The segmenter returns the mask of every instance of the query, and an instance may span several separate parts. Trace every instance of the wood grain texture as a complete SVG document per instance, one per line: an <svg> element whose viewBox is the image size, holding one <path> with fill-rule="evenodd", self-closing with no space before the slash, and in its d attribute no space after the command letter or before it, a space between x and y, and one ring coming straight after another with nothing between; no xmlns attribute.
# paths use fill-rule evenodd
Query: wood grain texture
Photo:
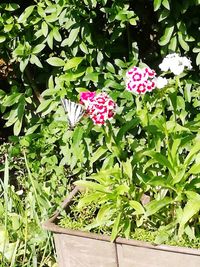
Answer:
<svg viewBox="0 0 200 267"><path fill-rule="evenodd" d="M55 241L58 259L59 267L117 267L116 256L115 244L110 242L80 237L63 234L54 234Z"/></svg>
<svg viewBox="0 0 200 267"><path fill-rule="evenodd" d="M138 247L129 245L117 244L118 258L120 267L200 267L200 256L196 255L184 254L173 252L161 250L157 250L149 248Z"/></svg>

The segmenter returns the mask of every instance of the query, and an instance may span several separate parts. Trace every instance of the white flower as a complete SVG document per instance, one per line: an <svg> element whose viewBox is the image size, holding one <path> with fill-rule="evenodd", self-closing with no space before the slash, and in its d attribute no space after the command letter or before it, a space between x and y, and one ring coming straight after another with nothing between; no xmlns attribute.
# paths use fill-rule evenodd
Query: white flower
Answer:
<svg viewBox="0 0 200 267"><path fill-rule="evenodd" d="M157 88L160 89L166 86L168 82L169 81L165 78L161 77L157 77L156 79L155 77L155 81L154 79Z"/></svg>
<svg viewBox="0 0 200 267"><path fill-rule="evenodd" d="M175 53L171 54L170 54L165 57L162 62L159 66L160 69L165 72L169 70L175 75L179 75L183 72L185 68L190 69L192 68L191 63L191 61L186 57L182 57Z"/></svg>

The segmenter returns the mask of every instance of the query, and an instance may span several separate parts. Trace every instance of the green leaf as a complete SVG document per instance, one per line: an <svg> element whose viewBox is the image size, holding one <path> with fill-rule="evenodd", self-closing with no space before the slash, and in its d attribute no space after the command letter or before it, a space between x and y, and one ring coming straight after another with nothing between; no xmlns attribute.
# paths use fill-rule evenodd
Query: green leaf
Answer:
<svg viewBox="0 0 200 267"><path fill-rule="evenodd" d="M161 38L159 42L159 45L163 46L169 43L170 40L174 30L174 26L169 26L165 28L165 30L164 34Z"/></svg>
<svg viewBox="0 0 200 267"><path fill-rule="evenodd" d="M187 222L196 214L200 211L200 195L194 192L186 192L187 195L189 199L185 206L183 210L183 213L180 219L180 226L178 231L178 235L181 236L182 236L183 232L184 232L184 228Z"/></svg>
<svg viewBox="0 0 200 267"><path fill-rule="evenodd" d="M165 156L160 153L152 151L145 151L144 150L143 155L148 156L156 160L157 162L166 167L172 172L174 172L174 171L173 167L169 161Z"/></svg>
<svg viewBox="0 0 200 267"><path fill-rule="evenodd" d="M115 69L113 65L109 62L107 62L106 67L106 69L112 73L115 73Z"/></svg>
<svg viewBox="0 0 200 267"><path fill-rule="evenodd" d="M122 125L118 133L116 138L116 142L119 143L122 139L124 135L124 139L125 137L125 133L131 129L135 128L139 123L141 121L137 118L135 118L130 121L127 121L123 126Z"/></svg>
<svg viewBox="0 0 200 267"><path fill-rule="evenodd" d="M138 201L131 200L130 199L129 204L135 211L136 216L137 215L144 214L145 212L145 211L143 207Z"/></svg>
<svg viewBox="0 0 200 267"><path fill-rule="evenodd" d="M33 49L32 52L33 54L37 54L41 52L45 47L47 45L43 44L38 44L40 45L36 45Z"/></svg>
<svg viewBox="0 0 200 267"><path fill-rule="evenodd" d="M20 93L14 93L10 95L6 97L5 97L2 104L4 105L2 106L8 107L14 105L16 102L17 104L22 94Z"/></svg>
<svg viewBox="0 0 200 267"><path fill-rule="evenodd" d="M49 58L45 61L49 62L47 63L53 66L60 67L65 65L65 61L63 59L56 57L51 57Z"/></svg>
<svg viewBox="0 0 200 267"><path fill-rule="evenodd" d="M89 189L98 191L108 193L106 192L110 192L106 189L106 187L97 183L89 181L83 181L79 180L81 181L76 181L74 184L79 186L82 187Z"/></svg>
<svg viewBox="0 0 200 267"><path fill-rule="evenodd" d="M166 206L173 202L173 199L169 198L170 197L166 197L160 200L153 200L147 204L146 203L145 209L146 207L146 215L147 217L156 213Z"/></svg>
<svg viewBox="0 0 200 267"><path fill-rule="evenodd" d="M85 207L89 205L94 201L96 202L102 195L102 193L100 192L94 192L92 193L91 193L85 196L81 197L78 203L77 207L80 211L83 207Z"/></svg>
<svg viewBox="0 0 200 267"><path fill-rule="evenodd" d="M46 22L44 21L43 21L41 26L42 34L46 37L48 34L48 26Z"/></svg>
<svg viewBox="0 0 200 267"><path fill-rule="evenodd" d="M89 73L84 76L83 81L92 81L97 83L98 82L98 78L99 74L98 72L92 72L94 73Z"/></svg>
<svg viewBox="0 0 200 267"><path fill-rule="evenodd" d="M8 24L4 26L4 32L6 33L11 31L14 25L15 24Z"/></svg>
<svg viewBox="0 0 200 267"><path fill-rule="evenodd" d="M167 0L162 0L162 4L166 9L170 10L170 8L169 1Z"/></svg>
<svg viewBox="0 0 200 267"><path fill-rule="evenodd" d="M123 232L125 236L126 239L129 239L130 238L131 230L131 226L132 224L130 219L129 218L125 218L124 223Z"/></svg>
<svg viewBox="0 0 200 267"><path fill-rule="evenodd" d="M181 46L185 51L189 51L190 47L189 46L185 41L181 32L178 32L178 39L179 43Z"/></svg>
<svg viewBox="0 0 200 267"><path fill-rule="evenodd" d="M22 13L18 19L18 23L24 23L32 13L35 7L35 5L30 5L32 6L27 7L23 13Z"/></svg>
<svg viewBox="0 0 200 267"><path fill-rule="evenodd" d="M10 11L14 11L20 8L20 6L18 4L14 3L9 3L11 4L7 4L5 7L5 10Z"/></svg>
<svg viewBox="0 0 200 267"><path fill-rule="evenodd" d="M80 63L82 62L83 58L84 57L74 57L74 58L67 60L67 61L64 66L64 71L69 69L76 68L77 68Z"/></svg>
<svg viewBox="0 0 200 267"><path fill-rule="evenodd" d="M102 146L100 146L95 152L94 151L90 160L91 164L93 164L95 162L105 154L108 150L108 149Z"/></svg>
<svg viewBox="0 0 200 267"><path fill-rule="evenodd" d="M22 120L20 121L21 120L17 120L14 125L13 132L14 130L14 135L18 136L21 130L22 124Z"/></svg>
<svg viewBox="0 0 200 267"><path fill-rule="evenodd" d="M127 159L126 162L122 162L123 172L125 174L130 178L128 179L132 179L133 171L132 173L133 167L131 163L130 159Z"/></svg>
<svg viewBox="0 0 200 267"><path fill-rule="evenodd" d="M193 174L200 174L200 164L198 161L196 164L195 162L189 170L188 173Z"/></svg>
<svg viewBox="0 0 200 267"><path fill-rule="evenodd" d="M24 71L27 66L29 62L29 58L27 58L25 59L20 61L20 71L23 72L24 72Z"/></svg>
<svg viewBox="0 0 200 267"><path fill-rule="evenodd" d="M75 28L71 30L68 38L64 40L61 44L61 46L70 46L68 47L72 46L72 45L78 36L80 28L78 27L76 28Z"/></svg>
<svg viewBox="0 0 200 267"><path fill-rule="evenodd" d="M174 51L172 52L176 51L177 47L177 37L175 36L171 38L170 43L168 47L169 47L169 50Z"/></svg>
<svg viewBox="0 0 200 267"><path fill-rule="evenodd" d="M6 39L6 37L1 35L0 38L0 43L3 43Z"/></svg>
<svg viewBox="0 0 200 267"><path fill-rule="evenodd" d="M171 153L172 160L175 165L177 164L177 160L178 156L177 157L178 153L178 150L181 143L181 139L179 138L180 139L175 139L172 145L171 151L170 155Z"/></svg>
<svg viewBox="0 0 200 267"><path fill-rule="evenodd" d="M200 53L198 53L196 58L196 62L197 66L200 65Z"/></svg>
<svg viewBox="0 0 200 267"><path fill-rule="evenodd" d="M49 99L47 100L43 100L38 107L36 111L36 113L38 113L44 110L51 104L52 100L53 99Z"/></svg>
<svg viewBox="0 0 200 267"><path fill-rule="evenodd" d="M59 32L58 28L54 27L53 30L53 36L56 41L61 42L62 40L62 38Z"/></svg>
<svg viewBox="0 0 200 267"><path fill-rule="evenodd" d="M111 205L109 204L106 205L106 204L102 206L101 207L97 215L96 220L99 225L103 225L107 223L108 223L109 220L112 214L111 209ZM97 199L96 200L97 202Z"/></svg>
<svg viewBox="0 0 200 267"><path fill-rule="evenodd" d="M50 32L47 37L46 40L50 48L53 49L53 31L50 31Z"/></svg>
<svg viewBox="0 0 200 267"><path fill-rule="evenodd" d="M33 64L37 65L39 68L43 68L43 67L39 59L36 55L32 54L30 59L30 63Z"/></svg>
<svg viewBox="0 0 200 267"><path fill-rule="evenodd" d="M162 1L163 0L154 0L153 5L154 3L154 11L156 11L160 8Z"/></svg>
<svg viewBox="0 0 200 267"><path fill-rule="evenodd" d="M90 53L89 52L87 47L85 43L83 42L81 42L80 47L81 51L86 54Z"/></svg>
<svg viewBox="0 0 200 267"><path fill-rule="evenodd" d="M200 143L199 136L197 136L195 145L192 147L189 153L185 159L184 164L185 167L187 167L190 163L194 156L197 155L197 154L200 150Z"/></svg>
<svg viewBox="0 0 200 267"><path fill-rule="evenodd" d="M116 238L119 232L120 228L120 222L122 213L120 212L116 218L115 217L114 223L111 234L111 242L113 242Z"/></svg>

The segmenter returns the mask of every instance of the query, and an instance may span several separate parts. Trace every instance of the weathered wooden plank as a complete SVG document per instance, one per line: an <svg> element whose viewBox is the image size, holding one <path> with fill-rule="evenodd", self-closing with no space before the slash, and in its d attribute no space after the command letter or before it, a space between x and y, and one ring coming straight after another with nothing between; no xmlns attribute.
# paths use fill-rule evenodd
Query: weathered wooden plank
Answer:
<svg viewBox="0 0 200 267"><path fill-rule="evenodd" d="M166 251L162 250L156 250L149 248L138 247L134 246L121 244L117 244L118 257L119 265L121 267L200 267L200 256L187 254L183 254L179 253Z"/></svg>
<svg viewBox="0 0 200 267"><path fill-rule="evenodd" d="M58 259L59 267L117 267L116 256L115 244L106 241L98 240L87 238L63 234L54 234Z"/></svg>

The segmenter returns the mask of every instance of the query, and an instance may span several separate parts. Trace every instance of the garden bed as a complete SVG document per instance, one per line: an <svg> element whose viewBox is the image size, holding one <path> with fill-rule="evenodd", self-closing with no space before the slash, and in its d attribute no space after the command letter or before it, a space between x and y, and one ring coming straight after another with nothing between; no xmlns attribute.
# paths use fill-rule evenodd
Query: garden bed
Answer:
<svg viewBox="0 0 200 267"><path fill-rule="evenodd" d="M141 267L151 266L156 267L174 266L179 267L196 267L200 265L200 250L196 249L187 248L164 245L153 245L147 242L135 240L129 240L120 237L116 238L115 242L110 242L110 237L107 235L101 235L93 233L89 233L77 230L66 229L57 225L59 212L56 212L54 216L44 223L43 227L53 232L55 241L59 267L77 267L81 266L94 267L92 266L111 267L130 267L134 266ZM61 208L68 208L73 198L78 193L78 188L76 187L64 202Z"/></svg>

